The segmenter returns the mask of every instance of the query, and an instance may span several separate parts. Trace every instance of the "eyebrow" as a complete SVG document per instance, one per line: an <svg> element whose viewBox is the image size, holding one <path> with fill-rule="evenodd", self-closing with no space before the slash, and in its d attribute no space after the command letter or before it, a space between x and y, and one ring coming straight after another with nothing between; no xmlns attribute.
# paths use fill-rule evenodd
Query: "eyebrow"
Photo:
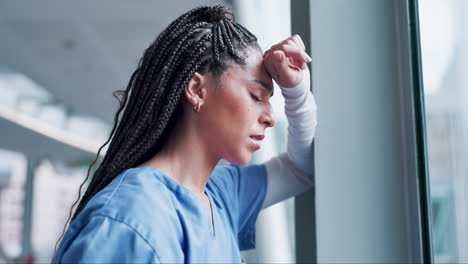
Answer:
<svg viewBox="0 0 468 264"><path fill-rule="evenodd" d="M270 97L274 96L273 95L273 86L271 86L260 80L254 79L252 80L251 81L261 85L264 88L269 91L272 91L272 93Z"/></svg>

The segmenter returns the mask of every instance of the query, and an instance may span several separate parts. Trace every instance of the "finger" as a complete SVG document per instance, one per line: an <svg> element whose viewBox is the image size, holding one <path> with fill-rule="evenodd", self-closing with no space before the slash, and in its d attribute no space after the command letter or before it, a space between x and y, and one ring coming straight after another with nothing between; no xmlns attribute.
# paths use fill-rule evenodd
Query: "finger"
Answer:
<svg viewBox="0 0 468 264"><path fill-rule="evenodd" d="M284 54L288 57L292 57L299 60L300 61L309 62L313 59L311 58L310 58L304 50L299 49L299 48L287 45L284 45L278 48L278 49L284 52Z"/></svg>
<svg viewBox="0 0 468 264"><path fill-rule="evenodd" d="M280 76L279 73L281 72L285 73L289 71L289 64L287 59L286 58L286 54L285 54L280 50L278 50L273 52L272 56L274 56L276 60L276 63L273 64L274 68L275 68L278 80L280 80Z"/></svg>
<svg viewBox="0 0 468 264"><path fill-rule="evenodd" d="M264 57L268 55L276 50L281 49L285 46L287 45L293 47L294 47L303 51L304 59L306 62L310 62L311 60L310 56L305 52L305 47L301 39L296 39L301 37L294 37L299 35L295 35L295 36L288 38L277 44L272 46L270 49L265 52L263 57Z"/></svg>
<svg viewBox="0 0 468 264"><path fill-rule="evenodd" d="M298 71L301 71L302 69L302 65L306 63L302 61L298 61L297 59L291 57L287 57L287 60L289 68L292 68Z"/></svg>
<svg viewBox="0 0 468 264"><path fill-rule="evenodd" d="M305 44L303 42L300 36L301 35L295 34L296 35L292 36L292 40L300 47L304 50L306 50Z"/></svg>
<svg viewBox="0 0 468 264"><path fill-rule="evenodd" d="M303 61L299 61L295 59L293 59L293 61L294 65L298 65L301 70L304 70L306 67L306 63Z"/></svg>
<svg viewBox="0 0 468 264"><path fill-rule="evenodd" d="M288 38L270 47L270 49L265 52L264 57L269 54L273 52L278 49L281 45L285 45L296 46L299 48L300 48L296 42L291 39L291 37Z"/></svg>

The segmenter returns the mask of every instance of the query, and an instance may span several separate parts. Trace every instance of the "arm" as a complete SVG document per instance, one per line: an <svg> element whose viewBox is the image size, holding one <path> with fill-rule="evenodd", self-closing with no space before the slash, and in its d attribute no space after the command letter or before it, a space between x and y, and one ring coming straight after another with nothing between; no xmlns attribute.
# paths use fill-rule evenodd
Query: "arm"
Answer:
<svg viewBox="0 0 468 264"><path fill-rule="evenodd" d="M279 155L271 159L265 163L267 172L268 186L267 193L262 208L265 208L276 203L297 195L307 190L312 186L314 181L313 167L312 144L315 133L317 122L316 112L317 108L313 94L310 91L310 74L307 66L303 71L303 79L297 86L290 88L280 87L285 100L285 111L288 122L288 133L287 152Z"/></svg>

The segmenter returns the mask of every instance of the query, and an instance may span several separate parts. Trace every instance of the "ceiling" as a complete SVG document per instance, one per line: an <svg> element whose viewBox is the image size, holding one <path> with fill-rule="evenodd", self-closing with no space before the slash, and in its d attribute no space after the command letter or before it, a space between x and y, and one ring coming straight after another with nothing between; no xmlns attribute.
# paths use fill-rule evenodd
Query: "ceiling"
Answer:
<svg viewBox="0 0 468 264"><path fill-rule="evenodd" d="M0 67L23 73L54 94L57 99L80 113L95 116L109 123L113 122L114 114L118 107L118 101L111 95L114 90L125 89L129 79L145 49L170 22L186 11L196 6L221 2L210 0L159 1L139 0L99 0L61 1L43 0L39 1L29 0L22 1L0 0Z"/></svg>

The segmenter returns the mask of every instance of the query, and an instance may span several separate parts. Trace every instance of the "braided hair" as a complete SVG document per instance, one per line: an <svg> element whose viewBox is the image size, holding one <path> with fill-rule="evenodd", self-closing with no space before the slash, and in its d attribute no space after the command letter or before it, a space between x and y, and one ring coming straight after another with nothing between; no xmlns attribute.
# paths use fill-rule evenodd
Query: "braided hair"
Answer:
<svg viewBox="0 0 468 264"><path fill-rule="evenodd" d="M96 158L89 167L86 179L80 186L78 199L72 206L69 217L59 240L63 237L68 222L74 220L80 213L93 196L109 184L120 172L138 165L148 160L161 150L179 118L183 113L182 101L184 88L195 72L203 73L210 72L215 78L219 78L227 68L230 61L242 65L246 64L242 51L248 47L260 50L256 37L245 28L236 22L230 8L221 4L211 6L203 6L195 8L183 14L165 28L154 41L145 51L129 81L126 90L117 90L112 95L121 103L114 117L114 124L108 140L99 148ZM96 163L102 148L111 142L103 159L93 176L81 200L81 189L89 177L91 168ZM78 206L72 217L73 208L79 200Z"/></svg>

